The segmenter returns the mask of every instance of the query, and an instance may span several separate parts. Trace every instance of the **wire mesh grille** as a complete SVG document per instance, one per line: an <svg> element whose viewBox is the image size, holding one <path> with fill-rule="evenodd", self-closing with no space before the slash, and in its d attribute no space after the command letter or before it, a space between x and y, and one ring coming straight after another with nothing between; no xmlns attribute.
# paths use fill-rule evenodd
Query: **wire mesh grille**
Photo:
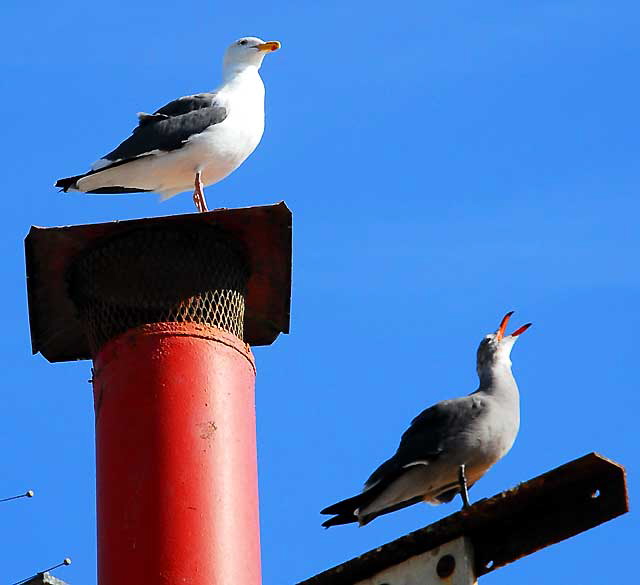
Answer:
<svg viewBox="0 0 640 585"><path fill-rule="evenodd" d="M243 339L245 297L248 272L242 251L233 246L225 235L211 225L196 229L164 228L133 231L110 240L84 254L75 261L68 274L70 293L84 323L91 347L94 353L107 341L131 328L146 324L165 322L193 322L215 326Z"/></svg>

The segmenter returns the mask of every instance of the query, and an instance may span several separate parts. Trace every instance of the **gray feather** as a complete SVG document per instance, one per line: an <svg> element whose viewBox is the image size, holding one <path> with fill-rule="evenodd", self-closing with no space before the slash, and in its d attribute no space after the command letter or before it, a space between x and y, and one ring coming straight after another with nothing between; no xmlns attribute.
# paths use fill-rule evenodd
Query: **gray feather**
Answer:
<svg viewBox="0 0 640 585"><path fill-rule="evenodd" d="M216 93L204 93L177 99L167 104L152 114L139 113L139 123L131 135L115 149L102 158L111 161L135 158L153 151L171 151L179 148L191 137L201 133L208 128L225 120L228 114L227 108L216 102Z"/></svg>

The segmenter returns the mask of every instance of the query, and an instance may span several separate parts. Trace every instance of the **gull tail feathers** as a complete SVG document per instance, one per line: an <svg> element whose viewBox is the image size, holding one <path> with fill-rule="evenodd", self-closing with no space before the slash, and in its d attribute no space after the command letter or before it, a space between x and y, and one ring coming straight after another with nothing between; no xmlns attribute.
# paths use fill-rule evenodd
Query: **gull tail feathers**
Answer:
<svg viewBox="0 0 640 585"><path fill-rule="evenodd" d="M103 180L103 178L109 177L111 171L115 169L121 168L129 163L135 162L145 158L149 155L143 155L129 159L122 159L107 165L100 162L106 159L101 159L95 163L96 168L79 175L63 178L56 181L55 186L60 188L62 192L75 191L96 194L116 194L140 192L149 192L151 189L131 187L115 184L113 180ZM90 177L91 188L79 185L79 182Z"/></svg>
<svg viewBox="0 0 640 585"><path fill-rule="evenodd" d="M61 189L59 190L63 192L67 192L70 190L77 190L77 181L85 176L83 173L82 175L72 176L73 177L62 178L56 181L55 186Z"/></svg>
<svg viewBox="0 0 640 585"><path fill-rule="evenodd" d="M359 521L357 514L358 509L363 505L366 505L369 493L365 492L338 502L321 510L321 514L335 515L321 525L326 528L336 525L345 524Z"/></svg>
<svg viewBox="0 0 640 585"><path fill-rule="evenodd" d="M334 514L334 516L323 523L322 526L326 528L333 526L357 522L359 526L363 526L369 523L376 518L383 515L388 514L423 501L422 496L417 496L401 502L396 503L385 508L365 515L360 515L359 511L374 501L377 496L365 492L344 500L330 506L320 512L324 514Z"/></svg>
<svg viewBox="0 0 640 585"><path fill-rule="evenodd" d="M322 510L320 514L330 514L335 516L321 524L326 528L336 525L356 522L363 527L377 517L406 507L422 501L423 496L408 496L407 499L398 501L398 499L387 501L386 505L382 503L385 498L385 493L399 477L403 475L404 470L396 467L393 472L381 477L370 477L364 491L356 495L338 502ZM379 469L388 470L393 467L393 461L387 461Z"/></svg>

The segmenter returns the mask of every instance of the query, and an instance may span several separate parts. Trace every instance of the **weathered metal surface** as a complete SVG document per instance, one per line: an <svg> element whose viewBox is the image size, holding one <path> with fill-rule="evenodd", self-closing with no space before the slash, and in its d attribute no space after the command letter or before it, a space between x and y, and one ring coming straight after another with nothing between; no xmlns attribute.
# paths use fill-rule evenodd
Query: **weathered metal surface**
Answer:
<svg viewBox="0 0 640 585"><path fill-rule="evenodd" d="M356 585L473 585L477 582L474 573L473 551L470 541L463 536L453 541L444 544L424 553L412 557L403 563L395 565L383 570L374 576L358 582Z"/></svg>
<svg viewBox="0 0 640 585"><path fill-rule="evenodd" d="M32 227L25 241L25 247L31 335L33 353L39 352L51 362L89 359L91 355L88 341L68 291L67 274L69 266L77 256L101 241L134 229L166 227L187 227L205 224L216 225L247 251L250 273L246 302L244 340L251 345L266 345L272 343L280 332L287 333L289 329L291 278L291 213L284 203L238 209L222 209L209 212L97 224L49 228Z"/></svg>
<svg viewBox="0 0 640 585"><path fill-rule="evenodd" d="M189 323L150 324L130 330L106 343L95 357L93 382L96 417L96 493L98 540L98 584L103 585L138 585L148 583L203 585L224 584L260 585L260 557L254 389L255 367L249 347L232 334L210 327Z"/></svg>
<svg viewBox="0 0 640 585"><path fill-rule="evenodd" d="M51 575L47 572L43 573L40 573L28 580L21 585L67 585L67 583Z"/></svg>
<svg viewBox="0 0 640 585"><path fill-rule="evenodd" d="M462 536L468 537L474 550L476 576L481 576L538 550L587 530L627 512L628 506L625 472L622 466L595 453L591 453L488 499L480 500L471 506L422 529L418 530L302 582L298 585L352 585L441 545Z"/></svg>

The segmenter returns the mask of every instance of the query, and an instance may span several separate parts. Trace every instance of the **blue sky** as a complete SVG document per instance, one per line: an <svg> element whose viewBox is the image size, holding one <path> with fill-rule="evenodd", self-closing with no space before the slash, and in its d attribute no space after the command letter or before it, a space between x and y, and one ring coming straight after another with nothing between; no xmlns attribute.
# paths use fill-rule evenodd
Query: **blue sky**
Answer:
<svg viewBox="0 0 640 585"><path fill-rule="evenodd" d="M222 50L244 34L282 40L283 50L267 57L262 72L267 88L267 127L262 143L241 169L206 192L210 207L264 204L284 199L294 212L294 272L291 334L255 351L258 365L257 405L264 585L293 583L458 510L459 502L434 508L421 505L381 518L364 528L320 529L319 509L358 490L372 469L391 454L412 417L435 401L474 391L476 344L513 308L515 324L534 322L512 353L522 401L522 428L513 450L471 491L472 499L485 498L594 449L628 466L632 505L638 498L638 330L640 326L638 113L639 5L632 1L418 2L373 3L364 1L195 3L139 0L99 3L35 1L5 5L0 43L4 228L0 234L4 286L1 291L6 335L0 339L3 382L0 434L3 458L0 498L33 488L37 498L1 504L0 581L8 584L71 555L74 564L56 573L73 585L95 584L93 415L88 362L51 365L30 353L22 242L31 224L49 226L192 212L191 198L184 194L160 205L152 195L97 197L58 194L51 184L59 177L78 173L128 135L138 111L150 111L178 96L209 89L218 84ZM636 552L637 520L633 513L483 577L484 583L603 583L622 581ZM594 562L610 555L626 561L615 563Z"/></svg>

